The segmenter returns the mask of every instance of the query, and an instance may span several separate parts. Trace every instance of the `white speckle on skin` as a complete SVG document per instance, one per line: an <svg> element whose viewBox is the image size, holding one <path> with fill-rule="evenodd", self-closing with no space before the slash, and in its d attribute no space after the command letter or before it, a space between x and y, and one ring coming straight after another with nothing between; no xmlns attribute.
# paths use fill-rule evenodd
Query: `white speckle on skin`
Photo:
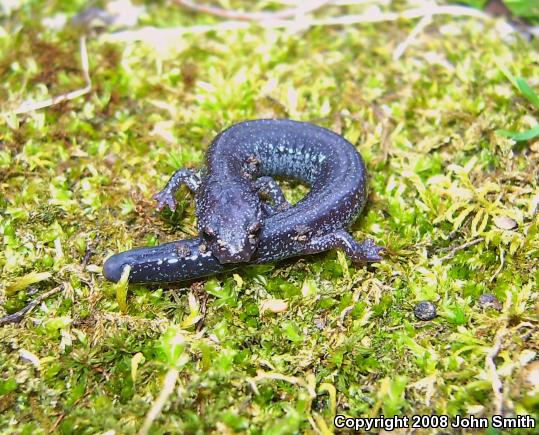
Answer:
<svg viewBox="0 0 539 435"><path fill-rule="evenodd" d="M176 258L172 258L168 260L169 265L170 264L174 264L178 262L179 260Z"/></svg>

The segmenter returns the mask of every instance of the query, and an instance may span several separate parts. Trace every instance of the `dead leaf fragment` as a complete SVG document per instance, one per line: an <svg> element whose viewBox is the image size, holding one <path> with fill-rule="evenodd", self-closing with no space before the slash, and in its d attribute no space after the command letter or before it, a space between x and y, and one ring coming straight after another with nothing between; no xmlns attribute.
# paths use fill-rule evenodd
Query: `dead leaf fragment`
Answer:
<svg viewBox="0 0 539 435"><path fill-rule="evenodd" d="M495 216L493 220L496 227L506 230L511 230L517 227L517 222L513 219L506 216Z"/></svg>
<svg viewBox="0 0 539 435"><path fill-rule="evenodd" d="M269 300L265 300L260 303L260 312L261 314L265 312L266 311L270 311L274 313L277 313L287 311L288 307L288 305L286 301L281 299L267 299Z"/></svg>

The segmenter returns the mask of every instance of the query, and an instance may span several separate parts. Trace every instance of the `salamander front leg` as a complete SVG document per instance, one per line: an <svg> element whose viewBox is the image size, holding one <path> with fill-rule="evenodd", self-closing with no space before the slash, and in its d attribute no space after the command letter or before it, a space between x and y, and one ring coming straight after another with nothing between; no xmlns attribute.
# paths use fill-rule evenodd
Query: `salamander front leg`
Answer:
<svg viewBox="0 0 539 435"><path fill-rule="evenodd" d="M338 230L334 232L323 236L313 238L307 245L305 252L311 254L326 251L332 249L341 249L354 263L377 262L382 260L380 253L385 249L375 244L373 240L367 239L359 244L350 234L343 230Z"/></svg>
<svg viewBox="0 0 539 435"><path fill-rule="evenodd" d="M163 209L165 205L168 205L171 210L175 212L176 204L175 195L180 186L183 184L187 186L191 192L196 193L201 183L201 176L199 171L184 168L176 171L171 177L165 187L158 193L152 197L157 201L157 210Z"/></svg>
<svg viewBox="0 0 539 435"><path fill-rule="evenodd" d="M263 205L264 211L266 215L271 215L284 210L290 207L290 203L286 199L278 183L271 177L267 176L264 176L257 179L254 183L256 189L261 196L269 198L273 203L273 205L265 203Z"/></svg>

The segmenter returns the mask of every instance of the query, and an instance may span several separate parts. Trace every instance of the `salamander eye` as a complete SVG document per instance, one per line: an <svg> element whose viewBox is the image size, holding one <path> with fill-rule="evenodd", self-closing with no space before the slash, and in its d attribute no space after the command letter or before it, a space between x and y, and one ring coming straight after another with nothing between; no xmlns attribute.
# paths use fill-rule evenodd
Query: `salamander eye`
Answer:
<svg viewBox="0 0 539 435"><path fill-rule="evenodd" d="M259 221L256 222L249 226L247 230L249 234L255 234L260 230L262 226L261 222L257 222Z"/></svg>
<svg viewBox="0 0 539 435"><path fill-rule="evenodd" d="M216 236L216 233L214 229L207 225L205 226L204 226L202 230L204 234L210 238L212 238Z"/></svg>

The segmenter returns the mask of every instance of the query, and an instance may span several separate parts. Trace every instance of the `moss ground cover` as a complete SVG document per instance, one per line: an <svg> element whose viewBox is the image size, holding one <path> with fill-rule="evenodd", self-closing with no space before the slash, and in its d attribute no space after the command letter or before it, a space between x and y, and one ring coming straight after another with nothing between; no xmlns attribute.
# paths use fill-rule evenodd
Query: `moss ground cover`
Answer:
<svg viewBox="0 0 539 435"><path fill-rule="evenodd" d="M24 99L40 100L85 86L79 60L79 31L69 26L54 31L44 18L70 17L85 8L85 2L27 1L0 21L0 236L0 316L17 312L38 296L58 289L19 322L0 326L0 431L22 433L94 433L98 432L137 433L152 407L159 411L151 422L151 433L230 431L277 434L309 431L329 434L335 414L358 416L432 414L490 416L500 411L509 416L539 413L538 256L538 138L516 143L496 130L524 131L536 126L539 112L513 85L505 73L524 78L532 89L539 90L539 42L500 31L500 22L459 17L435 17L397 60L392 54L417 23L409 20L332 27L288 28L248 27L144 42L112 42L95 33L87 38L92 88L89 94L33 112L14 116L13 111ZM269 265L244 267L231 274L164 286L118 286L105 281L99 270L106 256L124 249L192 236L196 231L192 198L185 194L176 212L155 213L151 199L177 167L201 165L206 147L218 132L237 121L268 117L285 117L314 122L338 132L356 145L368 164L371 192L366 210L352 228L355 238L371 237L388 249L384 262L355 269L339 251ZM169 2L148 2L139 26L174 27L215 24L223 19L191 12ZM438 317L422 323L413 316L414 305L427 299L437 306ZM362 12L361 6L327 6L315 16ZM285 194L294 202L305 193L305 187L285 182ZM394 11L409 8L409 2L397 1L387 7ZM500 304L482 304L484 293L494 295ZM230 2L230 7L249 9L249 2ZM260 1L258 8L277 6Z"/></svg>

